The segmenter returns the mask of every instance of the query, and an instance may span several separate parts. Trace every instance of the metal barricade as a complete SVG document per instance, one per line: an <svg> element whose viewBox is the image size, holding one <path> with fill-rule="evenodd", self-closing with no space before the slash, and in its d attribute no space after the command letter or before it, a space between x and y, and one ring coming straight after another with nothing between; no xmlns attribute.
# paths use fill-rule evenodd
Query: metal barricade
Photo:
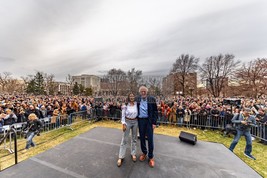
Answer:
<svg viewBox="0 0 267 178"><path fill-rule="evenodd" d="M17 134L16 130L13 125L9 125L9 128L5 131L7 131L4 136L0 139L0 146L3 142L5 144L8 137L9 135L9 140L10 144L8 150L11 154L14 153L15 155L15 164L19 163L18 162L17 149ZM12 140L12 136L13 136L14 144L14 151L12 148L11 144Z"/></svg>
<svg viewBox="0 0 267 178"><path fill-rule="evenodd" d="M181 118L177 117L175 122L170 122L168 116L166 116L160 112L158 114L158 123L161 124L170 124L182 126L186 126L188 128L192 128L190 127L196 128L200 128L206 130L206 129L221 130L225 129L227 125L232 124L231 120L232 118L233 117L228 117L213 115L209 114L205 115L203 115L196 113L190 114L187 120L185 117ZM261 123L256 121L256 125L251 127L251 135L256 138L260 139L263 143L267 144L267 129L266 124Z"/></svg>
<svg viewBox="0 0 267 178"><path fill-rule="evenodd" d="M110 112L110 110L105 110L101 108L91 108L88 112L87 110L88 115L88 119L94 119L98 121L104 119L120 120L121 118L121 109L117 109L113 112Z"/></svg>

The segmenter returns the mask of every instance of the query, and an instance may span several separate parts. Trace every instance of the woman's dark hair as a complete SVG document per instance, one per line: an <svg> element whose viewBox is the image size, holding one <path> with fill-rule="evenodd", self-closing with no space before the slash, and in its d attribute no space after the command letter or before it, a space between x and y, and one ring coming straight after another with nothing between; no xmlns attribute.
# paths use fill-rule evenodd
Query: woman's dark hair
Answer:
<svg viewBox="0 0 267 178"><path fill-rule="evenodd" d="M127 97L126 102L127 103L131 102L130 101L130 96L131 94L135 96L133 92L130 92Z"/></svg>

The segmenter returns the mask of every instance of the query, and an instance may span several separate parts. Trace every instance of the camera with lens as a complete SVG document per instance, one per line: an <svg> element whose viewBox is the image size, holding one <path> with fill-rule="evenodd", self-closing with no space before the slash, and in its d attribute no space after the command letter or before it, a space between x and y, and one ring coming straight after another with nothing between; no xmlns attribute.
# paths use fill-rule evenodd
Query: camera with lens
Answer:
<svg viewBox="0 0 267 178"><path fill-rule="evenodd" d="M38 130L37 129L34 133L38 136L40 136L40 131Z"/></svg>
<svg viewBox="0 0 267 178"><path fill-rule="evenodd" d="M250 120L248 120L247 123L248 127L249 126L253 125L252 121Z"/></svg>
<svg viewBox="0 0 267 178"><path fill-rule="evenodd" d="M27 137L27 133L28 135L29 130L24 130L23 129L22 134L26 140Z"/></svg>

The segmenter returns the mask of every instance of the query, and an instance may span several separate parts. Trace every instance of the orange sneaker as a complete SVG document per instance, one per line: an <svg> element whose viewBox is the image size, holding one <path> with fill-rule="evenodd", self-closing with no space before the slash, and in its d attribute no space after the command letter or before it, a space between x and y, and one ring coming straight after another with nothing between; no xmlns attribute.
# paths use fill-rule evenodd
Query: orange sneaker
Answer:
<svg viewBox="0 0 267 178"><path fill-rule="evenodd" d="M146 154L142 154L139 158L139 159L141 162L146 160Z"/></svg>
<svg viewBox="0 0 267 178"><path fill-rule="evenodd" d="M154 158L153 158L149 160L149 165L152 169L155 165L155 163Z"/></svg>

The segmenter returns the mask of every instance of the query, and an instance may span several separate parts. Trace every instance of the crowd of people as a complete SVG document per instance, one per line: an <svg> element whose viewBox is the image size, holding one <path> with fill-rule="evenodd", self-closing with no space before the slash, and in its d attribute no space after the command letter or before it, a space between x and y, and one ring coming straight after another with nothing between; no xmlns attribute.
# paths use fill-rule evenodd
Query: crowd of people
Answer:
<svg viewBox="0 0 267 178"><path fill-rule="evenodd" d="M125 102L127 97L119 96L121 97L98 97L98 99L92 97L74 96L48 96L10 95L0 95L0 130L2 125L11 125L15 123L27 122L28 116L33 112L39 119L53 116L64 115L68 116L72 113L80 111L87 111L88 117L104 118L103 117L120 120L121 118L121 107ZM193 97L185 97L179 96L179 97L168 99L164 99L160 97L155 97L158 109L158 123L170 123L180 125L187 125L189 122L191 126L199 125L200 121L205 124L209 124L210 128L213 129L224 128L227 124L231 124L231 120L236 113L239 113L241 108L251 108L253 112L252 114L256 116L256 121L264 125L265 129L263 134L266 138L265 130L267 110L267 98L256 99L248 98L242 98L240 104L234 104L224 103L224 98L200 97L199 98ZM262 143L267 144L266 139Z"/></svg>
<svg viewBox="0 0 267 178"><path fill-rule="evenodd" d="M51 117L51 116L60 114L63 115L69 115L74 112L83 111L88 111L88 115L93 114L97 117L107 117L113 119L121 119L121 106L125 103L126 97L108 98L103 97L102 100L96 100L92 97L72 96L74 97L60 96L30 96L24 95L20 96L6 95L4 96L0 96L0 125L10 125L17 122L26 122L29 115L33 112L39 118ZM167 100L156 97L158 109L158 121L167 123L184 124L189 122L192 124L200 118L211 117L210 119L215 121L219 118L225 118L224 126L230 122L234 114L239 112L240 108L252 108L253 114L258 115L257 121L261 122L266 112L267 104L267 98L255 99L246 98L242 99L240 105L232 105L223 103L224 98L209 98L207 97L203 98L183 97L175 98ZM221 122L211 122L211 123L215 129Z"/></svg>
<svg viewBox="0 0 267 178"><path fill-rule="evenodd" d="M30 113L35 113L38 118L44 118L50 116L52 116L54 111L64 114L68 114L79 111L88 110L88 112L92 109L100 109L98 115L121 119L120 118L121 116L117 110L121 110L122 103L125 103L126 97L112 98L105 98L104 96L100 102L91 97L86 97L76 96L72 97L62 96L30 96L24 95L20 96L7 95L3 96L0 96L0 119L4 119L4 125L16 122L25 122ZM174 123L176 122L181 123L186 120L185 116L188 115L210 115L209 114L221 116L225 116L229 114L234 114L239 108L246 107L253 108L254 113L258 114L258 109L262 109L266 113L267 103L267 98L259 99L244 98L240 105L232 105L223 103L224 98L210 98L206 97L204 98L182 97L170 99L166 100L156 96L159 114L159 119L167 122Z"/></svg>
<svg viewBox="0 0 267 178"><path fill-rule="evenodd" d="M39 119L49 117L61 115L69 115L74 112L90 109L92 101L92 98L71 97L67 97L61 96L63 97L55 96L50 97L48 96L25 96L27 95L19 96L14 96L10 95L6 96L0 96L0 125L10 125L16 123L25 122L28 120L28 116L33 112Z"/></svg>

